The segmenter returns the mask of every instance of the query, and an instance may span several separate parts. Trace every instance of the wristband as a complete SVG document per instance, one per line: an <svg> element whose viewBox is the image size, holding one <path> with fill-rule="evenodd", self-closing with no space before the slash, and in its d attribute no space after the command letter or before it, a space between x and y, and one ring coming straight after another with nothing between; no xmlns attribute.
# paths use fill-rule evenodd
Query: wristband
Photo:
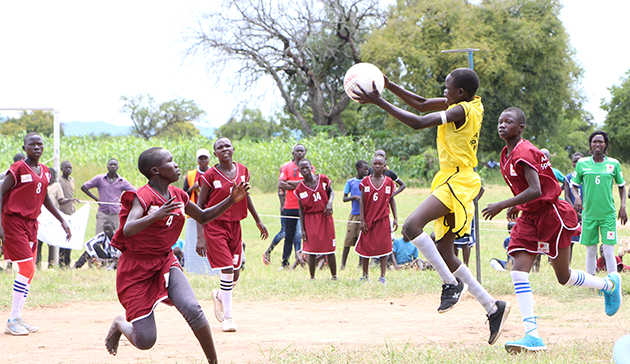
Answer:
<svg viewBox="0 0 630 364"><path fill-rule="evenodd" d="M444 111L440 111L439 113L441 118L442 124L443 125L447 123L447 121L446 112Z"/></svg>

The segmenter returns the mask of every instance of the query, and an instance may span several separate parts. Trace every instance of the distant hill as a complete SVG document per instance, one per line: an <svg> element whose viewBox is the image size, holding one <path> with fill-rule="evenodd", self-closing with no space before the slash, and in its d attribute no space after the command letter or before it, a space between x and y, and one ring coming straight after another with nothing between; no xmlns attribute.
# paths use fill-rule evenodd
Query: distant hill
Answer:
<svg viewBox="0 0 630 364"><path fill-rule="evenodd" d="M131 130L131 126L119 126L100 121L94 122L85 122L76 121L72 122L68 122L62 123L64 134L70 136L77 136L93 134L95 135L102 134L107 134L115 136L120 135L125 135L129 134ZM217 128L195 125L200 131L201 135L210 138L214 138L214 133Z"/></svg>

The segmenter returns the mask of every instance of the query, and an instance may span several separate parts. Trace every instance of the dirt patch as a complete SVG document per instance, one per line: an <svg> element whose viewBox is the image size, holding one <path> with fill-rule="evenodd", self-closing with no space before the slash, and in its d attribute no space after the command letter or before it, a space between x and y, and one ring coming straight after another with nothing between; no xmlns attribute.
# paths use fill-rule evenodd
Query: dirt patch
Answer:
<svg viewBox="0 0 630 364"><path fill-rule="evenodd" d="M288 347L297 350L315 350L333 345L338 348L361 350L383 345L387 342L412 344L417 346L436 345L447 347L453 341L465 346L487 345L488 329L483 308L469 295L453 310L444 314L437 314L439 295L425 295L387 300L353 300L336 302L326 301L235 301L234 310L237 333L223 333L213 315L212 302L205 301L201 303L210 321L221 363L238 363L257 362ZM40 332L26 337L0 336L1 355L4 362L27 363L173 363L203 362L203 352L182 317L175 308L160 305L156 311L158 330L158 341L152 350L141 351L133 347L123 338L117 357L108 355L103 343L112 319L124 311L118 302L83 302L48 308L25 309L23 318L41 328ZM610 319L603 313L603 300L595 298L602 307L601 312L582 314L555 308L566 304L536 296L536 304L547 312L539 329L547 345L579 339L613 342L619 337L619 331L610 329ZM503 298L513 303L512 311L498 345L523 336L520 312L512 295ZM9 311L0 311L0 317L8 317Z"/></svg>

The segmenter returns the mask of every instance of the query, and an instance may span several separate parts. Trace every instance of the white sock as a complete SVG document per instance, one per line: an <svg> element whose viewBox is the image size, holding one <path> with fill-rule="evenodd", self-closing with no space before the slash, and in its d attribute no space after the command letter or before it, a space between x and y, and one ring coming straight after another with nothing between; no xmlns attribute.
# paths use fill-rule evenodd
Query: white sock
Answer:
<svg viewBox="0 0 630 364"><path fill-rule="evenodd" d="M524 324L525 333L538 338L540 337L537 331L537 325L533 307L534 303L533 295L529 281L529 273L520 271L511 271L510 274L514 285L516 297L520 308Z"/></svg>
<svg viewBox="0 0 630 364"><path fill-rule="evenodd" d="M482 305L489 315L493 313L497 310L496 304L496 300L491 296L489 294L477 280L473 275L469 268L465 264L461 264L453 273L455 277L459 278L468 285L468 290L478 301Z"/></svg>
<svg viewBox="0 0 630 364"><path fill-rule="evenodd" d="M609 290L612 288L612 283L607 279L595 276L588 274L584 271L571 269L570 272L570 277L568 281L563 285L568 286L576 286L588 288L592 288L600 290L602 289Z"/></svg>
<svg viewBox="0 0 630 364"><path fill-rule="evenodd" d="M592 275L595 275L596 270L597 252L597 244L594 245L586 247L586 272Z"/></svg>
<svg viewBox="0 0 630 364"><path fill-rule="evenodd" d="M231 311L232 307L232 289L234 284L233 279L235 274L221 274L221 280L220 284L221 292L221 299L223 306L224 311L224 315L227 319L232 317Z"/></svg>
<svg viewBox="0 0 630 364"><path fill-rule="evenodd" d="M21 301L20 303L19 312L19 317L22 317L22 313L28 294L30 290L30 284L27 284L26 288Z"/></svg>
<svg viewBox="0 0 630 364"><path fill-rule="evenodd" d="M433 241L427 233L422 232L419 236L412 240L412 242L431 264L441 278L444 284L448 284L457 285L457 280L444 261Z"/></svg>
<svg viewBox="0 0 630 364"><path fill-rule="evenodd" d="M616 272L617 272L617 267L616 260L614 252L614 245L609 245L603 244L602 248L603 250L603 256L605 260L606 264L606 268L609 275L610 274Z"/></svg>
<svg viewBox="0 0 630 364"><path fill-rule="evenodd" d="M28 278L18 273L14 282L13 292L12 307L10 315L10 320L16 319L21 317L21 313L23 305L23 301L25 301L25 291L27 291L29 286L28 282Z"/></svg>

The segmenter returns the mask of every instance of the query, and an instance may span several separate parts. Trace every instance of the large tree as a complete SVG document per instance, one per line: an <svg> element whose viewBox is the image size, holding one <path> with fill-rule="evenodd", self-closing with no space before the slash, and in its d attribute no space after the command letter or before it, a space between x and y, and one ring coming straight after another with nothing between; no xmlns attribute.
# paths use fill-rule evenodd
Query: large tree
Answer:
<svg viewBox="0 0 630 364"><path fill-rule="evenodd" d="M199 135L199 131L192 123L200 120L201 116L205 114L194 101L180 98L157 104L151 95L137 95L132 97L121 96L121 100L125 102L121 111L130 117L134 125L132 129L132 134L148 139L158 136L169 137L182 137Z"/></svg>
<svg viewBox="0 0 630 364"><path fill-rule="evenodd" d="M234 85L241 89L247 90L263 77L271 77L285 103L287 111L297 119L302 130L311 134L313 125L336 125L343 133L347 130L341 115L350 101L343 91L343 77L347 69L353 64L361 61L359 47L370 30L383 20L378 7L378 0L318 0L285 1L265 0L227 0L219 11L203 14L187 40L190 45L189 54L206 56L213 70L220 72L227 67L236 67Z"/></svg>
<svg viewBox="0 0 630 364"><path fill-rule="evenodd" d="M610 141L610 147L609 154L630 163L630 71L627 71L619 85L614 85L607 89L611 92L611 101L601 100L601 108L608 112L605 121L604 129L609 133Z"/></svg>
<svg viewBox="0 0 630 364"><path fill-rule="evenodd" d="M474 69L479 74L481 85L478 93L482 98L485 109L480 146L482 152L491 153L501 149L504 144L497 136L496 125L500 113L507 107L514 106L521 108L527 116L526 136L540 147L547 147L555 152L576 150L575 142L591 129L590 115L583 111L582 104L583 99L578 86L582 71L573 59L574 52L569 43L569 38L559 18L560 0L485 0L476 5L464 0L416 0L398 2L389 15L386 27L375 30L361 50L364 60L375 63L395 82L426 97L442 97L445 79L449 72L458 67L467 67L467 54L443 54L442 50L465 48L479 48L474 54ZM565 133L567 122L579 135ZM396 100L387 92L386 97Z"/></svg>
<svg viewBox="0 0 630 364"><path fill-rule="evenodd" d="M22 111L18 118L7 118L0 123L0 134L5 135L17 135L21 133L37 132L44 136L49 136L53 134L54 114L50 111L35 110L33 111ZM63 129L61 126L61 135L63 135Z"/></svg>

